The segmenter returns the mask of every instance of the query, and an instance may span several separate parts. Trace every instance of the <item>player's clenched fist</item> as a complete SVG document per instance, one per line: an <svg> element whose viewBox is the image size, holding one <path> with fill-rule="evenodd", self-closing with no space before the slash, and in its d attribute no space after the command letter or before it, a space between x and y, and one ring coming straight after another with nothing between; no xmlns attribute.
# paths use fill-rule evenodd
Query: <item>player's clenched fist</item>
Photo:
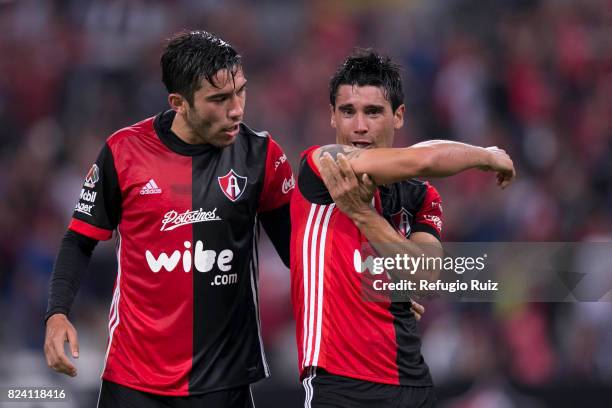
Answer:
<svg viewBox="0 0 612 408"><path fill-rule="evenodd" d="M46 359L48 366L58 372L74 377L77 373L76 367L71 362L65 354L65 342L69 343L70 350L73 358L78 358L78 352L79 348L77 334L76 330L64 314L54 314L47 320L44 350Z"/></svg>
<svg viewBox="0 0 612 408"><path fill-rule="evenodd" d="M487 147L486 149L489 153L489 159L487 164L480 167L481 170L497 172L497 183L502 189L507 187L512 182L516 176L516 172L514 168L514 165L509 155L504 150L497 147L496 145L492 147Z"/></svg>

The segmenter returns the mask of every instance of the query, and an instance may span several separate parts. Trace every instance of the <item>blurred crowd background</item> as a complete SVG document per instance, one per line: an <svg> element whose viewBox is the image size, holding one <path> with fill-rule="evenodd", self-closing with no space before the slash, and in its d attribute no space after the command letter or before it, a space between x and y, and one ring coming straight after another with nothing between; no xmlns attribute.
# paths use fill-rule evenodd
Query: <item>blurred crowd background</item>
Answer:
<svg viewBox="0 0 612 408"><path fill-rule="evenodd" d="M48 281L56 251L67 226L85 175L105 140L113 131L167 109L166 93L161 81L159 59L165 39L181 29L206 29L228 39L243 56L245 72L249 81L245 122L255 129L271 131L295 166L299 153L313 144L327 144L335 139L329 124L328 80L336 67L355 46L371 46L395 59L404 69L407 114L405 127L396 137L396 147L432 138L446 138L482 145L500 145L512 155L520 177L507 191L498 190L491 175L471 172L449 180L432 180L442 195L445 210L444 241L611 241L612 221L612 2L608 0L474 0L350 1L316 0L306 2L215 0L1 0L0 9L0 329L0 385L62 385L75 396L66 406L94 406L106 341L108 309L116 271L113 242L99 245L71 316L80 334L79 376L72 379L55 374L45 366L42 348ZM462 304L431 301L421 325L424 351L438 389L442 407L485 407L612 406L612 303ZM289 275L267 241L261 244L261 302L264 336L273 376L256 387L257 406L301 406L302 391L297 375L293 319L289 302Z"/></svg>

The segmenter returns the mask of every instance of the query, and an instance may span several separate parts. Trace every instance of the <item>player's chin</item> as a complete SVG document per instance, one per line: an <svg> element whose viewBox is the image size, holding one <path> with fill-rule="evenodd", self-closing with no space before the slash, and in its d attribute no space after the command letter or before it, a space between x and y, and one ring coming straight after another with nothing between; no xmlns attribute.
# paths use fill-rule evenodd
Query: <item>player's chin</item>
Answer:
<svg viewBox="0 0 612 408"><path fill-rule="evenodd" d="M237 135L230 135L226 133L223 133L212 142L210 143L215 146L220 148L232 145L235 142Z"/></svg>

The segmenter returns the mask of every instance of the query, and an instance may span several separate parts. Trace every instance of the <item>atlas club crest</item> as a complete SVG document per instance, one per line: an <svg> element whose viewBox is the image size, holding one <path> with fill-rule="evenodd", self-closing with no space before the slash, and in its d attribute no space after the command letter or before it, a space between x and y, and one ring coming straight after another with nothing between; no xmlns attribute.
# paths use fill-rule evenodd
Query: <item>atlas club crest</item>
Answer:
<svg viewBox="0 0 612 408"><path fill-rule="evenodd" d="M218 177L219 186L227 198L234 202L240 198L246 188L247 181L247 177L239 176L232 168L226 175L222 177Z"/></svg>
<svg viewBox="0 0 612 408"><path fill-rule="evenodd" d="M402 207L401 210L396 213L391 215L391 219L393 224L397 231L401 233L404 237L408 238L410 234L411 230L410 223L410 217L412 216L407 210Z"/></svg>

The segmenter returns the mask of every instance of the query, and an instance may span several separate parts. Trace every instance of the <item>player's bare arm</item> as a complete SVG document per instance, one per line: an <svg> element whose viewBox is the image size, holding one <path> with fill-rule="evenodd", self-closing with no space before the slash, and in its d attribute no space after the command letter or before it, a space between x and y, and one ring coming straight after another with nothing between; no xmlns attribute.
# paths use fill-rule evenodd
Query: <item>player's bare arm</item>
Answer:
<svg viewBox="0 0 612 408"><path fill-rule="evenodd" d="M425 247L431 256L436 256L441 254L442 247L437 238L430 234L416 231L409 240L402 236L383 218L371 208L370 203L375 187L375 185L366 173L361 176L362 181L360 183L350 163L349 154L345 156L341 153L335 162L329 155L324 155L320 160L319 170L323 180L332 198L339 209L349 216L381 256L393 256L397 253L419 256L423 253ZM418 271L415 277L435 280L438 276L428 271L422 271L420 276ZM345 146L349 152L351 147Z"/></svg>
<svg viewBox="0 0 612 408"><path fill-rule="evenodd" d="M373 210L370 205L376 186L367 174L363 174L360 182L357 178L347 158L341 154L337 162L327 155L321 157L319 170L323 180L332 198L340 210L348 215L380 254L386 256L393 256L397 253L404 253L418 256L423 253L423 249L417 245L422 242L431 256L441 255L442 249L441 244L433 235L422 232L416 232L412 234L409 240L397 233L386 220ZM421 270L414 275L418 278L434 280L439 276L435 271L429 271ZM426 309L422 305L413 301L412 310L417 320L420 320ZM390 244L382 246L375 244L384 242ZM361 150L351 150L356 153ZM335 145L341 147L348 147L346 146Z"/></svg>
<svg viewBox="0 0 612 408"><path fill-rule="evenodd" d="M436 140L417 144L406 148L388 148L360 149L352 146L340 145L329 145L318 148L313 155L315 165L320 168L320 160L323 155L328 154L335 159L341 154L347 157L355 173L360 177L364 173L369 174L376 184L388 184L415 177L445 177L454 175L468 169L475 168L485 171L492 171L497 173L497 183L502 188L508 187L516 175L512 161L505 151L496 147L484 148L458 142L441 140Z"/></svg>

